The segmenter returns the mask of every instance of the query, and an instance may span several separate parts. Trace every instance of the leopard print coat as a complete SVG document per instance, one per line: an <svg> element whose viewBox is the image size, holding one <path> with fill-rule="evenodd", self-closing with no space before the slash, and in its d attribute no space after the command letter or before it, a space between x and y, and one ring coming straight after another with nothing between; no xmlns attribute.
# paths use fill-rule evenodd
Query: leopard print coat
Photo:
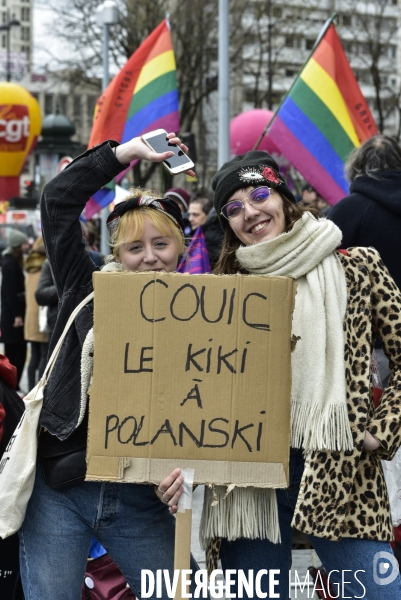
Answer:
<svg viewBox="0 0 401 600"><path fill-rule="evenodd" d="M354 444L353 451L314 451L306 455L304 471L292 524L295 530L331 540L352 537L384 541L393 541L393 529L390 515L388 495L380 459L391 460L401 444L401 294L388 272L376 250L372 248L352 248L340 255L346 278L348 302L344 321L345 343L345 368L347 392L347 403ZM388 387L384 391L378 408L374 409L371 370L371 356L377 334L381 338L384 351L390 361L391 376ZM219 552L220 540L213 540L207 551L207 561L208 569L216 568ZM382 444L379 449L370 453L363 450L363 443L366 429Z"/></svg>

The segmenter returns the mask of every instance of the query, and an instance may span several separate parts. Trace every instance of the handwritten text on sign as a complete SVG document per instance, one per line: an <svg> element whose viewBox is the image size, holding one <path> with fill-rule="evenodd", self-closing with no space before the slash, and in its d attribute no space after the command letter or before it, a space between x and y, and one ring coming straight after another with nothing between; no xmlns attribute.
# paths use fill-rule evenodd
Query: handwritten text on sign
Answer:
<svg viewBox="0 0 401 600"><path fill-rule="evenodd" d="M145 458L178 458L219 461L280 462L275 450L287 433L289 418L291 316L294 298L294 284L291 279L278 277L187 275L156 273L98 273L94 275L95 297L95 355L90 407L90 452L99 456L115 456Z"/></svg>

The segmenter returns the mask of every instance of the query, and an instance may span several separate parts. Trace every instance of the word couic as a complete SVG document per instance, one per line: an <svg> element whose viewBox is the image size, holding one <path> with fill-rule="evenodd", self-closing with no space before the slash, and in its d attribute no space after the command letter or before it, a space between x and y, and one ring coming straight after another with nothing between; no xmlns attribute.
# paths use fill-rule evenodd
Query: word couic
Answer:
<svg viewBox="0 0 401 600"><path fill-rule="evenodd" d="M218 323L226 319L227 325L231 325L233 321L233 316L235 309L235 304L236 288L232 289L229 299L227 289L223 288L221 300L217 299L215 289L211 290L211 304L215 313L212 318L207 312L206 308L207 286L203 285L199 294L197 289L194 285L187 283L178 288L174 293L169 303L167 298L164 312L157 318L151 317L147 312L146 306L153 305L147 299L147 292L151 297L154 292L150 286L158 284L167 288L169 287L167 283L160 279L155 279L145 284L140 295L140 311L142 318L149 322L153 323L163 321L170 315L174 319L180 321L189 321L195 317L199 313L204 321L208 323ZM249 327L266 331L270 331L270 326L266 323L259 323L251 321L250 314L255 306L255 302L267 302L267 296L257 292L250 292L243 299L240 313L243 322ZM182 301L185 296L185 312L177 307L177 302L180 298Z"/></svg>

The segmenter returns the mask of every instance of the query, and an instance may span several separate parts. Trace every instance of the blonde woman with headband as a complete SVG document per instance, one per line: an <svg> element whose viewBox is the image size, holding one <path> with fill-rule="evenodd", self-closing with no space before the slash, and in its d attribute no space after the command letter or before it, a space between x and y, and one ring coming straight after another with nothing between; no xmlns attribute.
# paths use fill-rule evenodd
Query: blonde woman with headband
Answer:
<svg viewBox="0 0 401 600"><path fill-rule="evenodd" d="M169 569L172 582L173 568L175 513L182 488L182 478L176 469L155 491L154 486L118 483L85 482L85 455L88 419L86 407L88 381L84 375L86 361L94 352L82 353L92 345L93 303L88 303L79 313L66 338L46 387L40 422L43 429L39 439L38 465L34 489L20 533L22 581L26 600L76 600L80 598L89 547L94 534L120 568L136 596L141 595L141 570ZM93 194L127 167L133 159L142 159L159 162L170 157L172 152L154 153L138 137L120 145L111 140L88 150L45 186L41 202L43 236L59 300L58 316L50 346L51 352L71 313L92 290L92 274L97 268L92 261L83 241L79 218L88 200ZM173 199L161 199L141 190L134 190L126 200L117 205L107 220L112 242L112 255L105 270L148 271L174 271L184 250L183 225L180 209ZM187 149L174 134L169 134L169 139ZM163 581L162 598L167 600L168 595ZM198 567L192 558L191 567L195 571ZM122 298L116 298L116 309Z"/></svg>

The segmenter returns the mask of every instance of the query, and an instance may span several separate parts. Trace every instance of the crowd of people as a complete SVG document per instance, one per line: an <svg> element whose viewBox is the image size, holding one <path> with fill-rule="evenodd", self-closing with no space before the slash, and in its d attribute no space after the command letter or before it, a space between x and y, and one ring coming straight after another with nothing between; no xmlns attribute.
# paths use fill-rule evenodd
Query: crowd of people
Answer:
<svg viewBox="0 0 401 600"><path fill-rule="evenodd" d="M22 395L33 388L41 377L47 363L48 345L57 317L58 298L57 291L54 285L42 235L40 235L30 247L28 237L19 230L10 228L7 239L7 247L3 253L1 295L1 341L4 345L4 354L17 369L17 389ZM81 221L82 235L91 258L98 267L104 265L104 256L98 252L94 226L90 229ZM21 390L19 386L28 355L27 370L27 389Z"/></svg>
<svg viewBox="0 0 401 600"><path fill-rule="evenodd" d="M379 134L351 153L347 165L351 194L332 208L307 181L299 198L289 187L273 157L263 151L250 151L223 164L212 180L213 197L203 190L192 196L184 188L173 188L161 195L147 190L131 189L125 200L115 205L107 220L112 254L105 258L88 245L88 233L79 221L89 198L135 160L164 161L172 154L154 152L137 137L120 145L110 141L85 152L44 187L41 201L42 235L28 252L26 236L12 230L3 260L1 298L1 340L10 363L16 367L18 386L25 363L29 341L28 386L34 387L72 312L93 291L92 276L95 270L191 272L191 242L201 240L210 271L217 275L231 274L291 277L298 283L292 322L292 337L297 340L291 354L291 440L288 488L254 492L250 505L241 487L230 498L230 512L217 520L212 515L217 496L224 503L231 490L206 488L201 526L209 570L216 569L220 558L223 569L234 571L231 590L239 588L236 572L267 572L260 582L261 593L271 593L270 571L281 572L275 592L287 599L294 530L315 549L336 589L342 589L343 597L389 600L401 599L401 581L398 574L383 586L372 573L377 555L392 555L393 528L381 460L392 460L401 444L401 270L399 238L401 229L401 149L393 139ZM141 597L141 569L174 571L174 517L183 488L181 470L175 469L156 486L123 483L85 482L88 410L81 411L88 384L81 377L81 356L93 331L93 302L79 312L75 326L69 330L45 389L35 483L19 535L21 580L27 600L79 600L89 549L95 536L121 570L135 596ZM379 406L374 405L371 361L376 352L384 387ZM251 517L244 506L252 506L257 535L237 537L238 522L245 523ZM263 504L269 502L269 522L265 523ZM168 139L187 151L173 132ZM40 324L42 307L47 307L45 324ZM48 461L52 460L52 480L48 476ZM169 598L164 582L160 597ZM354 574L343 580L344 569ZM191 570L199 568L191 557Z"/></svg>

